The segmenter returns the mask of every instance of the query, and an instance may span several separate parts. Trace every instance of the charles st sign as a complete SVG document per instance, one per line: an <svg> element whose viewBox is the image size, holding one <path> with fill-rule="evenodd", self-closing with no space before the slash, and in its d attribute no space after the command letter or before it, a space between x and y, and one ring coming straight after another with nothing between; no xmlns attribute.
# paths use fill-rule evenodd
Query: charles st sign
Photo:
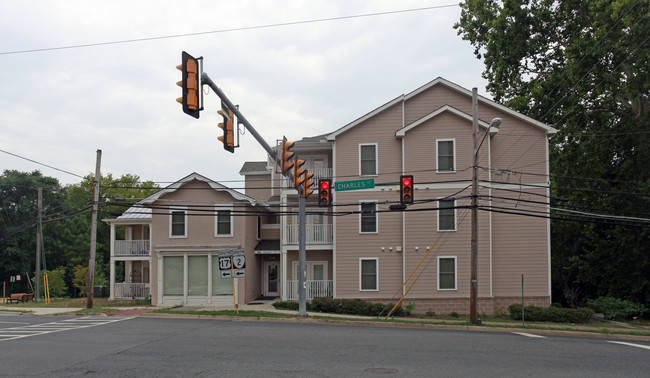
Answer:
<svg viewBox="0 0 650 378"><path fill-rule="evenodd" d="M334 189L337 191L348 191L355 190L370 189L374 188L374 179L364 179L362 180L357 180L340 182L336 182Z"/></svg>

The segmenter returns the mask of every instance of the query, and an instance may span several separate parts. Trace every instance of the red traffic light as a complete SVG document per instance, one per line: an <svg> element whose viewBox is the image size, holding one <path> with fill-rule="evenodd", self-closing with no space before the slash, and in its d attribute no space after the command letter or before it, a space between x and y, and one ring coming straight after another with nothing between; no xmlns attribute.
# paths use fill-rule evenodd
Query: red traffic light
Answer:
<svg viewBox="0 0 650 378"><path fill-rule="evenodd" d="M319 207L327 207L331 206L331 189L330 191L331 184L331 180L327 179L321 179L319 182L319 201L318 203Z"/></svg>
<svg viewBox="0 0 650 378"><path fill-rule="evenodd" d="M408 175L406 176L400 176L400 203L404 205L405 204L413 204L413 175Z"/></svg>

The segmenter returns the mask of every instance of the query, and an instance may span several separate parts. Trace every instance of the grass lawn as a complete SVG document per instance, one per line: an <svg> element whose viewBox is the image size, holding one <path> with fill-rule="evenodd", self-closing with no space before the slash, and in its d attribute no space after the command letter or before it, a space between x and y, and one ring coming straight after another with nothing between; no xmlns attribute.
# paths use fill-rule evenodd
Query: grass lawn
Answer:
<svg viewBox="0 0 650 378"><path fill-rule="evenodd" d="M13 309L19 308L27 311L31 308L81 308L82 310L75 312L78 314L89 314L106 313L111 311L116 308L137 306L140 307L150 307L151 305L149 301L141 300L137 301L116 301L108 302L108 298L93 298L93 306L91 309L87 309L87 298L52 298L50 303L40 302L12 303L0 304L0 312L5 308L11 307Z"/></svg>

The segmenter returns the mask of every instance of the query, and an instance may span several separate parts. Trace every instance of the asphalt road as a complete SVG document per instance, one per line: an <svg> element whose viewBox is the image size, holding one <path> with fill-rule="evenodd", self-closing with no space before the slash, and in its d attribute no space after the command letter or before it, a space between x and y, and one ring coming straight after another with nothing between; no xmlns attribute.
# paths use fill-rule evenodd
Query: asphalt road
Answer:
<svg viewBox="0 0 650 378"><path fill-rule="evenodd" d="M527 376L550 377L556 376L595 377L648 377L650 373L650 342L631 341L627 344L614 343L610 340L554 336L538 337L523 334L378 327L297 322L286 322L201 319L37 316L0 315L0 376L36 376L59 377L81 376L140 377L190 376L211 377L360 377L390 376L413 377L516 377Z"/></svg>

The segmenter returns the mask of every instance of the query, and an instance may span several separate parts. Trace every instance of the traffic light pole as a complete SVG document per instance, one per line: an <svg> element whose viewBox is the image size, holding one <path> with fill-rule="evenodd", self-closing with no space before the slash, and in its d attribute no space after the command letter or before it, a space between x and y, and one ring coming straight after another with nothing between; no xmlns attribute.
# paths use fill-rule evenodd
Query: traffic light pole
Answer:
<svg viewBox="0 0 650 378"><path fill-rule="evenodd" d="M304 195L300 194L299 197L299 233L298 237L299 245L299 286L298 290L299 298L299 311L298 315L302 317L307 317L306 306L306 234L305 230L306 220L306 199Z"/></svg>
<svg viewBox="0 0 650 378"><path fill-rule="evenodd" d="M299 261L299 311L298 316L307 317L306 308L306 235L305 231L306 219L306 199L302 193L299 193ZM234 104L229 100L225 94L210 78L204 71L201 76L202 83L208 85L217 95L221 100L236 116L238 120L245 128L249 132L274 160L277 166L281 166L282 162L276 151L274 151L271 147L260 135ZM290 172L286 175L291 176Z"/></svg>

